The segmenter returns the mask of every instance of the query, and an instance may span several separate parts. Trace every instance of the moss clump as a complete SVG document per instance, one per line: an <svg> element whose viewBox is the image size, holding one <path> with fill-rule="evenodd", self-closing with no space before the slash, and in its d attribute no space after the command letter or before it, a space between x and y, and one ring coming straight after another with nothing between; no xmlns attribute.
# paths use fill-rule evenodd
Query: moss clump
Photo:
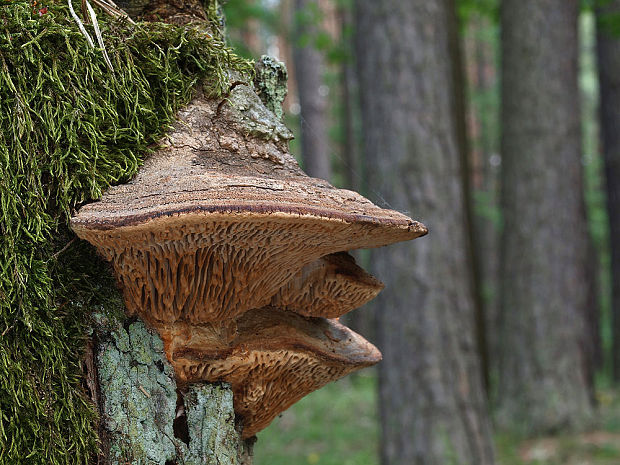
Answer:
<svg viewBox="0 0 620 465"><path fill-rule="evenodd" d="M227 90L226 68L248 73L251 66L231 53L220 37L212 37L195 29L152 23L133 26L98 15L104 38L115 72L109 72L100 50L90 48L70 16L65 2L50 0L43 7L18 0L0 0L0 464L87 464L96 452L95 414L84 393L80 364L90 308L108 306L110 299L118 299L105 264L98 261L90 247L73 241L67 222L76 205L99 197L106 186L128 180L137 170L147 149L163 135L179 107L189 100L193 86L204 81L207 92L218 96Z"/></svg>

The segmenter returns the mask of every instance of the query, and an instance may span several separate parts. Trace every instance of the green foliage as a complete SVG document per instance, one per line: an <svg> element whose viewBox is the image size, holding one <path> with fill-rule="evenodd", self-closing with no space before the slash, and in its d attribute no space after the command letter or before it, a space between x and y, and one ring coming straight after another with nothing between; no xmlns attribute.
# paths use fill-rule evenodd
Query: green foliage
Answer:
<svg viewBox="0 0 620 465"><path fill-rule="evenodd" d="M328 385L304 398L288 410L270 426L258 435L254 459L255 465L287 465L291 464L326 465L374 465L378 463L378 420L376 410L376 378L371 370L366 370L356 375Z"/></svg>
<svg viewBox="0 0 620 465"><path fill-rule="evenodd" d="M499 22L500 3L499 0L457 0L456 5L459 16L464 24L473 16L481 16L491 18L495 23Z"/></svg>
<svg viewBox="0 0 620 465"><path fill-rule="evenodd" d="M226 68L249 71L251 65L232 54L221 39L194 29L154 23L133 26L99 15L102 32L115 72L108 71L100 50L90 48L70 16L65 1L48 0L47 11L21 0L0 0L0 464L86 464L96 451L95 414L83 391L80 363L88 321L88 309L106 307L118 298L111 275L89 247L73 240L67 224L72 211L81 203L98 198L108 185L126 181L135 174L150 144L157 142L172 121L177 109L190 99L192 87L204 79L206 92L218 96L227 90Z"/></svg>

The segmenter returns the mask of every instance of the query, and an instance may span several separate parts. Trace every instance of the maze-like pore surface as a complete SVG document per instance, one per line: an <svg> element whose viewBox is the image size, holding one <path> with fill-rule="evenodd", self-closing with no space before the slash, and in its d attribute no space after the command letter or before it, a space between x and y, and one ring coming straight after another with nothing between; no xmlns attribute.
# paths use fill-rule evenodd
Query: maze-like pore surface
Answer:
<svg viewBox="0 0 620 465"><path fill-rule="evenodd" d="M288 310L306 316L332 318L337 318L363 305L377 296L385 285L358 266L352 256L346 253L334 253L321 258L305 266L278 291L271 299L271 306Z"/></svg>
<svg viewBox="0 0 620 465"><path fill-rule="evenodd" d="M236 412L243 418L243 435L248 438L268 426L275 417L307 394L355 370L377 363L380 359L380 354L376 348L361 337L336 321L320 318L306 318L268 307L247 312L238 321L238 332L225 347L221 345L221 338L213 337L212 331L193 328L188 335L185 328L180 331L170 328L160 330L166 335L168 355L174 367L180 384L201 381L217 382L222 381L230 383L233 388Z"/></svg>

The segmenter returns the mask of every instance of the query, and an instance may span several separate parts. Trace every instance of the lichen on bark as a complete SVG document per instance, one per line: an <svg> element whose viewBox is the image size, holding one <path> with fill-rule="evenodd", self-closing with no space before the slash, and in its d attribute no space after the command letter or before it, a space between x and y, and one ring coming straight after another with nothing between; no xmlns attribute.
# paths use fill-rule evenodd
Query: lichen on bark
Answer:
<svg viewBox="0 0 620 465"><path fill-rule="evenodd" d="M234 424L233 394L229 384L218 385L212 384L192 385L184 396L189 436L189 448L185 465L217 464L238 465L240 461L240 440Z"/></svg>
<svg viewBox="0 0 620 465"><path fill-rule="evenodd" d="M259 96L267 108L273 112L278 119L281 119L283 115L282 105L288 92L287 86L288 72L285 63L264 54L255 65L255 76L254 85Z"/></svg>
<svg viewBox="0 0 620 465"><path fill-rule="evenodd" d="M104 337L99 346L97 363L101 393L102 422L109 442L109 455L107 459L110 464L137 463L164 465L168 461L176 458L180 441L174 437L173 426L176 410L177 395L174 374L163 353L163 344L158 335L147 329L143 323L136 321L124 326L120 324L110 331L99 332Z"/></svg>
<svg viewBox="0 0 620 465"><path fill-rule="evenodd" d="M110 465L134 464L155 465L177 464L190 465L239 465L245 446L236 429L232 392L229 385L198 384L189 386L180 396L182 405L178 405L179 393L174 376L174 372L164 354L164 345L157 333L149 329L139 320L128 320L124 323L100 317L96 332L99 342L96 357L96 361L101 398L100 403L105 455L103 462ZM187 437L175 437L175 419L181 417Z"/></svg>
<svg viewBox="0 0 620 465"><path fill-rule="evenodd" d="M272 111L268 109L251 86L251 84L242 81L238 81L231 91L228 97L228 107L231 111L233 120L246 132L262 139L287 142L293 138L293 134Z"/></svg>

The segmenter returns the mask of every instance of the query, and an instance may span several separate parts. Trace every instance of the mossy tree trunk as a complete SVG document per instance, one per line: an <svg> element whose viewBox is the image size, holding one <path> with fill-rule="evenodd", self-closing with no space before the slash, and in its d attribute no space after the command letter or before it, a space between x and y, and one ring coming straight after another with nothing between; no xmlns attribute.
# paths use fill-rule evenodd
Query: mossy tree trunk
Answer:
<svg viewBox="0 0 620 465"><path fill-rule="evenodd" d="M163 342L157 333L135 317L125 320L100 317L94 329L87 360L89 389L98 406L100 415L99 432L101 443L98 465L135 464L156 465L248 465L252 463L252 445L255 439L243 440L236 425L232 390L228 384L199 384L181 387L175 381L174 372L165 355ZM208 16L201 2L190 0L175 3L158 0L130 0L118 3L135 19L160 20L181 25L197 21L208 21ZM224 19L216 0L206 1L206 8L217 8L219 16L218 24L206 24L207 28L223 29Z"/></svg>

